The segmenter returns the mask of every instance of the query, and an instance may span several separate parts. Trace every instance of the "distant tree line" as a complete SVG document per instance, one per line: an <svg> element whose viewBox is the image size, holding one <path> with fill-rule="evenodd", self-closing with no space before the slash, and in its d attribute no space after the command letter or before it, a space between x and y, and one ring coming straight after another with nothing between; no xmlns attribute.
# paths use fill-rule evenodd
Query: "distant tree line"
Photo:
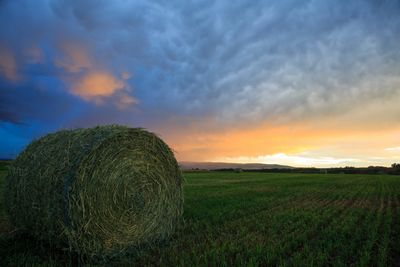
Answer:
<svg viewBox="0 0 400 267"><path fill-rule="evenodd" d="M256 172L279 173L309 173L344 174L383 174L400 175L400 164L394 163L390 167L376 166L372 166L360 168L352 167L351 166L336 168L288 168L280 169L276 168L268 169L250 169L252 170L245 169L238 171L238 169L229 168L225 169L218 169L214 171L242 172L240 171L249 172Z"/></svg>

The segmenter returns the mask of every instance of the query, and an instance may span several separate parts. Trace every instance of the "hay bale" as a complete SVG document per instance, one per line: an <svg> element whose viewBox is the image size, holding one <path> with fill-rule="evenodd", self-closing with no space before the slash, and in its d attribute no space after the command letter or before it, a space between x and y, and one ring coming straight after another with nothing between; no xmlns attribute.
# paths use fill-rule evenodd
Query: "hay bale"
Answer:
<svg viewBox="0 0 400 267"><path fill-rule="evenodd" d="M54 245L73 250L81 254L92 256L118 254L133 246L139 246L166 239L171 236L183 212L182 178L177 162L169 147L157 136L142 129L112 125L87 129L65 130L47 135L31 143L17 158L10 168L5 187L5 197L6 209L13 224L40 239L45 240Z"/></svg>

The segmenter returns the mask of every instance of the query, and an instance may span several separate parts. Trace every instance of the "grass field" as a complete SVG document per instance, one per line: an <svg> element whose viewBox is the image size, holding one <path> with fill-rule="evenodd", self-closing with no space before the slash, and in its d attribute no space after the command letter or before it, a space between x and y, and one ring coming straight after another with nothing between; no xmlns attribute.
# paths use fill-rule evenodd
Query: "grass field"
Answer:
<svg viewBox="0 0 400 267"><path fill-rule="evenodd" d="M300 174L285 174L205 172L203 173L186 173L184 223L179 229L169 244L142 252L139 256L118 259L106 265L121 265L213 266L337 266L400 266L400 176ZM6 219L3 206L0 202L0 266L15 265L41 266L74 265L81 263L76 256L55 250L13 230ZM3 182L7 170L0 170L0 190Z"/></svg>

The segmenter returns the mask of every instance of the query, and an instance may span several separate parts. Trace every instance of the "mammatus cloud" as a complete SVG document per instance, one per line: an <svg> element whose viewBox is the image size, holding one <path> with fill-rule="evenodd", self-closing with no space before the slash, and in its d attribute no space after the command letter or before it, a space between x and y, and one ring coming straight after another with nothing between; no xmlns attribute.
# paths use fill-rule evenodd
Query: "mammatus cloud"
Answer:
<svg viewBox="0 0 400 267"><path fill-rule="evenodd" d="M319 115L348 113L366 103L389 97L398 99L400 53L397 48L400 34L400 8L397 1L376 2L372 1L331 2L307 1L283 1L271 3L239 1L234 4L226 2L205 2L201 4L188 3L184 5L172 2L122 1L60 1L35 3L35 9L29 1L5 1L1 7L3 21L20 21L13 32L2 28L2 37L21 54L24 45L39 47L46 59L42 64L55 69L61 80L64 72L75 74L104 70L114 77L116 83L109 83L115 88L119 74L128 71L135 74L134 79L129 80L129 86L136 89L126 93L141 101L143 108L156 108L183 115L201 116L213 114L222 123L235 123L239 120L254 123L266 119L290 121ZM2 64L8 66L4 71L6 80L16 76L12 64ZM16 65L27 65L25 57L19 54ZM32 73L23 73L30 78Z"/></svg>
<svg viewBox="0 0 400 267"><path fill-rule="evenodd" d="M53 1L5 0L0 5L0 25L13 25L13 27L0 26L0 119L9 122L23 122L46 130L114 122L160 130L181 147L176 129L188 121L213 122L209 125L197 124L194 131L214 134L221 144L228 146L219 136L239 128L256 127L261 124L271 127L312 122L312 128L324 127L328 128L345 127L374 131L378 128L391 128L400 121L400 49L400 3L394 0L384 1L300 1L290 0L269 2L261 1L208 1L179 3L175 1L99 1L57 0ZM205 154L205 147L200 139L186 141L192 143L190 155ZM258 155L283 153L297 155L278 148ZM159 128L160 122L173 122L171 133L169 127ZM243 146L243 153L253 157L254 153Z"/></svg>

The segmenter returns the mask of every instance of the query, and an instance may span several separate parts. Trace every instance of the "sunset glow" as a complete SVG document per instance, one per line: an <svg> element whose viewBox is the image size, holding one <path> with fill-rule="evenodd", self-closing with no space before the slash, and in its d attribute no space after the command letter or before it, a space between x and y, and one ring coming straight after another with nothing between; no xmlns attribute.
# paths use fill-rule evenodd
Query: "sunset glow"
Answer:
<svg viewBox="0 0 400 267"><path fill-rule="evenodd" d="M14 27L0 27L0 158L13 158L30 142L41 135L61 129L115 123L144 128L157 133L171 146L179 161L203 161L281 164L295 166L350 166L389 165L400 160L400 6L394 1L369 1L335 2L316 1L234 2L211 2L207 4L136 1L110 1L99 4L95 1L5 1L0 4L0 23Z"/></svg>

